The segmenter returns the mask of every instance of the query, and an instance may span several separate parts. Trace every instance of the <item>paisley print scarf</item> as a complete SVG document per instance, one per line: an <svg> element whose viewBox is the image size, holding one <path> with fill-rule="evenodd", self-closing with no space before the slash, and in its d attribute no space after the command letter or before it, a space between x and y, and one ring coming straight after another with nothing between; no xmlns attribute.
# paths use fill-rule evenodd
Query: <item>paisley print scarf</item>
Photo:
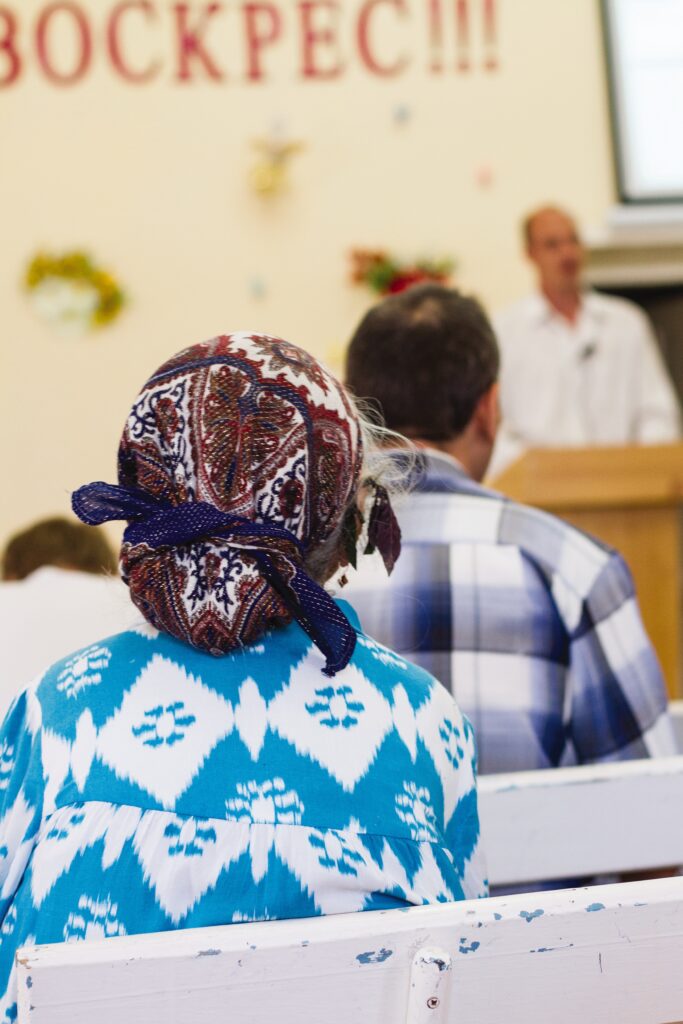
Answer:
<svg viewBox="0 0 683 1024"><path fill-rule="evenodd" d="M342 386L307 353L280 338L236 332L190 347L166 362L145 384L128 415L118 453L118 486L98 482L81 487L73 496L73 511L90 525L112 519L128 519L121 551L121 571L134 603L153 626L215 656L252 643L270 629L296 618L325 655L328 675L347 665L357 638L344 613L306 569L309 558L329 546L331 563L343 548L349 522L357 525L356 499L363 456L358 417ZM400 542L386 492L377 486L370 541L392 565Z"/></svg>

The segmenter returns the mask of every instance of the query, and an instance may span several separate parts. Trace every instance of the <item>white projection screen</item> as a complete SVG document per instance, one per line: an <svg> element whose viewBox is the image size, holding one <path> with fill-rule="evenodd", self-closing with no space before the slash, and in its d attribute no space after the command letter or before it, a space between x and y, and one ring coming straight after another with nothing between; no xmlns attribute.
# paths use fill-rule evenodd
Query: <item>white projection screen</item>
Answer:
<svg viewBox="0 0 683 1024"><path fill-rule="evenodd" d="M683 0L601 0L611 100L614 149L621 202L683 202Z"/></svg>

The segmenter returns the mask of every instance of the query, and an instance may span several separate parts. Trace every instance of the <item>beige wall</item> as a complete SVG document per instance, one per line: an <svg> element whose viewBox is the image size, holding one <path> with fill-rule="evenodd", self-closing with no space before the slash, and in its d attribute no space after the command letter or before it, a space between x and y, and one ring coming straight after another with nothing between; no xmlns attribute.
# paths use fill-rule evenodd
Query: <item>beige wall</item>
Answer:
<svg viewBox="0 0 683 1024"><path fill-rule="evenodd" d="M347 251L355 245L384 246L407 255L453 253L459 262L457 281L494 307L515 297L530 281L519 254L516 230L521 211L550 197L570 205L586 225L599 224L614 196L597 0L498 0L499 72L487 73L480 67L481 43L474 32L475 68L468 74L428 75L425 27L414 17L413 69L395 80L374 79L349 56L349 70L335 82L303 82L296 77L296 40L290 32L268 58L269 82L241 82L236 48L229 82L174 84L168 71L147 87L132 87L114 79L97 49L93 70L82 84L60 89L47 84L30 61L19 84L0 92L0 159L2 244L0 248L1 402L5 458L0 537L33 517L66 509L70 489L90 479L113 479L116 441L129 402L148 373L175 350L219 332L250 327L280 333L333 362L371 296L347 282ZM117 271L130 297L130 307L116 326L86 338L62 338L38 321L18 286L26 260L38 247L84 247ZM248 183L252 138L265 133L276 117L307 147L293 162L290 192L269 202L253 194ZM406 27L395 30L383 14L382 53L405 41ZM32 0L15 0L24 31L42 5ZM80 0L94 17L112 5L106 0ZM413 115L402 127L392 117L397 104L406 104ZM268 291L259 301L249 289L254 276L263 280ZM476 177L489 167L494 180L483 188ZM279 3L291 25L293 3ZM351 17L360 0L349 0L344 13ZM409 0L414 13L426 0Z"/></svg>

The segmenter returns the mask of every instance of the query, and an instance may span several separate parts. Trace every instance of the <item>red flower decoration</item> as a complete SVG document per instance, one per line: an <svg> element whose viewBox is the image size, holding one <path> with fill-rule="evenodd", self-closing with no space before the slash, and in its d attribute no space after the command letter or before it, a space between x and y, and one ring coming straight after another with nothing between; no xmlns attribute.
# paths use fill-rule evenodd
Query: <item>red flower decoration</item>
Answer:
<svg viewBox="0 0 683 1024"><path fill-rule="evenodd" d="M442 284L447 284L454 268L454 261L449 258L438 260L424 260L404 265L383 251L358 249L351 252L352 268L351 280L355 283L365 284L380 295L397 294L416 284L427 281L431 281Z"/></svg>

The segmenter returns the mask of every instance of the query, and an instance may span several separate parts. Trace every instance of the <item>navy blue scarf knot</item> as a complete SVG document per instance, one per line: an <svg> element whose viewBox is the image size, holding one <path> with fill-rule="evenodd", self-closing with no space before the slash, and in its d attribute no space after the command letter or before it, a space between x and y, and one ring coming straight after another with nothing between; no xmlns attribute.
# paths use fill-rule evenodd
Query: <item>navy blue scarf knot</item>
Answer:
<svg viewBox="0 0 683 1024"><path fill-rule="evenodd" d="M230 546L242 551L257 564L260 572L277 593L291 614L308 634L326 658L324 673L331 676L347 665L355 649L356 633L347 618L332 598L303 568L304 545L292 532L274 523L260 522L224 512L208 502L184 502L174 505L170 501L156 498L144 491L98 481L83 486L72 494L72 511L87 525L96 525L115 520L128 520L123 539L131 547L143 546L152 550L190 544L205 539L220 537Z"/></svg>

